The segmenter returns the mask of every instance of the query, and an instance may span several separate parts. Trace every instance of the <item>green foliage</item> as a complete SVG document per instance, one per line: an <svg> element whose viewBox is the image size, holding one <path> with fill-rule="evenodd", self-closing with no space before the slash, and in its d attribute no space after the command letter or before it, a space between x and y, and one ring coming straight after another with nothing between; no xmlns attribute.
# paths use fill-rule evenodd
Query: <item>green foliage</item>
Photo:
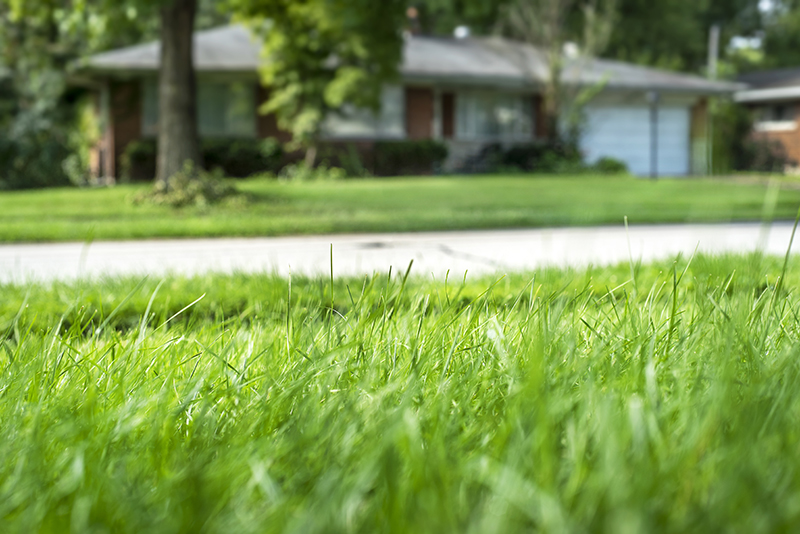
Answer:
<svg viewBox="0 0 800 534"><path fill-rule="evenodd" d="M470 170L477 172L492 172L552 174L572 175L585 174L626 174L629 170L624 162L608 157L601 158L593 164L589 164L584 161L581 153L576 146L568 143L538 143L520 144L505 148L498 144L488 146L470 163Z"/></svg>
<svg viewBox="0 0 800 534"><path fill-rule="evenodd" d="M702 72L707 62L708 33L712 24L719 24L721 28L720 53L726 54L726 45L734 35L752 35L760 29L762 20L758 0L726 0L711 2L700 2L689 0L661 0L657 2L646 0L619 0L619 15L605 55L612 58L676 70Z"/></svg>
<svg viewBox="0 0 800 534"><path fill-rule="evenodd" d="M418 0L409 3L418 8L420 28L424 33L451 35L456 27L463 25L468 26L474 35L485 35L493 33L496 29L504 6L508 4L510 0L500 0L489 2L481 0Z"/></svg>
<svg viewBox="0 0 800 534"><path fill-rule="evenodd" d="M592 170L583 161L580 152L574 144L559 142L536 142L525 144L517 144L507 148L499 144L492 144L487 146L467 164L467 170L473 172L524 172L558 174L578 174Z"/></svg>
<svg viewBox="0 0 800 534"><path fill-rule="evenodd" d="M620 225L626 215L631 224L759 221L763 218L765 201L775 202L775 220L794 219L800 200L797 176L754 176L729 180L722 178L696 178L681 180L644 180L628 175L594 175L583 172L573 175L517 174L508 174L298 182L280 182L271 177L238 181L235 185L249 201L243 206L222 203L201 209L174 210L149 203L134 205L129 199L150 187L147 183L106 188L11 192L0 195L0 242L105 240L180 237L262 236L365 232L393 232L598 225Z"/></svg>
<svg viewBox="0 0 800 534"><path fill-rule="evenodd" d="M131 142L125 147L120 160L121 178L122 182L139 181L150 181L154 179L156 166L156 142L152 139L139 139Z"/></svg>
<svg viewBox="0 0 800 534"><path fill-rule="evenodd" d="M676 70L702 72L707 60L708 31L712 24L720 24L722 29L721 48L722 56L736 51L727 51L725 45L733 36L757 34L761 29L766 29L765 45L769 51L766 58L775 57L779 48L786 51L788 61L792 53L796 56L798 47L792 44L797 38L796 13L775 25L775 36L771 35L770 20L764 21L762 12L758 8L759 0L730 0L695 2L688 0L616 0L616 15L608 46L603 53L605 57ZM419 8L422 28L425 32L450 35L457 25L468 25L475 35L488 35L500 29L504 8L510 4L511 0L489 2L480 0L420 0L411 3ZM580 42L584 36L581 9L570 9L564 28L566 40ZM609 2L600 0L592 4L601 12ZM772 4L795 6L795 2L779 1ZM797 66L797 60L780 63L786 66Z"/></svg>
<svg viewBox="0 0 800 534"><path fill-rule="evenodd" d="M272 139L201 139L201 152L205 168L213 171L218 169L224 176L232 178L241 178L264 173L276 173L281 169L283 161L283 151L279 143ZM123 181L151 181L155 175L156 157L156 142L152 139L141 139L129 143L123 152L121 160L121 172Z"/></svg>
<svg viewBox="0 0 800 534"><path fill-rule="evenodd" d="M270 89L270 98L261 112L274 113L281 128L292 133L296 146L306 146L316 140L320 124L328 110L339 108L345 101L360 107L378 109L381 89L385 83L396 81L402 50L401 31L405 15L405 0L266 0L229 0L230 7L242 17L251 21L251 25L264 39L264 53L269 59L262 68L262 80Z"/></svg>
<svg viewBox="0 0 800 534"><path fill-rule="evenodd" d="M777 288L781 264L767 257L726 257L574 271L554 270L463 283L376 275L359 280L295 279L241 275L4 287L0 309L0 481L0 520L6 532L92 532L478 532L702 532L724 530L758 533L791 531L800 520L795 498L800 490L797 419L800 415L800 326L797 293ZM792 267L782 288L797 288L798 272Z"/></svg>
<svg viewBox="0 0 800 534"><path fill-rule="evenodd" d="M609 157L604 157L599 159L591 166L593 171L603 174L623 174L628 172L627 164L617 159Z"/></svg>
<svg viewBox="0 0 800 534"><path fill-rule="evenodd" d="M86 118L88 89L66 83L81 68L81 59L87 55L112 48L140 43L157 37L159 25L158 10L161 0L88 0L76 2L69 0L0 0L0 188L25 188L88 183L88 149L97 138L97 125L88 124ZM228 20L215 0L199 0L198 28L217 25Z"/></svg>
<svg viewBox="0 0 800 534"><path fill-rule="evenodd" d="M760 136L752 130L753 121L752 112L745 107L732 102L715 102L713 117L714 139L714 172L718 174L736 171L750 171L774 173L783 173L787 166L794 166L798 164L789 158L782 143Z"/></svg>
<svg viewBox="0 0 800 534"><path fill-rule="evenodd" d="M347 172L343 168L332 166L322 163L314 167L310 167L303 161L286 165L278 174L278 178L283 181L302 182L329 181L335 181L343 179L347 176Z"/></svg>
<svg viewBox="0 0 800 534"><path fill-rule="evenodd" d="M441 166L448 154L448 148L443 142L429 139L421 140L391 141L377 141L373 147L374 169L374 174L381 176L432 174L440 170Z"/></svg>
<svg viewBox="0 0 800 534"><path fill-rule="evenodd" d="M195 168L191 162L187 161L184 166L183 170L170 177L167 181L156 181L153 189L142 193L134 197L134 203L148 203L175 208L190 206L204 208L212 204L223 202L241 207L246 201L246 197L240 194L234 186L222 180L222 175L218 173L209 173Z"/></svg>
<svg viewBox="0 0 800 534"><path fill-rule="evenodd" d="M70 177L63 164L71 154L69 147L58 139L51 136L45 131L27 132L22 136L13 139L5 136L0 136L0 190L11 189L23 189L70 185Z"/></svg>
<svg viewBox="0 0 800 534"><path fill-rule="evenodd" d="M352 178L359 177L363 178L371 176L373 167L372 163L374 155L372 148L368 143L364 143L357 145L353 143L326 143L321 146L319 159L323 164L328 165L337 166L344 170L347 176Z"/></svg>
<svg viewBox="0 0 800 534"><path fill-rule="evenodd" d="M800 3L791 0L775 2L774 10L770 14L762 39L763 63L759 68L797 68L800 63Z"/></svg>
<svg viewBox="0 0 800 534"><path fill-rule="evenodd" d="M219 169L228 177L242 178L259 173L268 172L277 173L281 168L283 156L283 151L280 144L274 138L262 139L201 139L201 148L204 166L209 169Z"/></svg>

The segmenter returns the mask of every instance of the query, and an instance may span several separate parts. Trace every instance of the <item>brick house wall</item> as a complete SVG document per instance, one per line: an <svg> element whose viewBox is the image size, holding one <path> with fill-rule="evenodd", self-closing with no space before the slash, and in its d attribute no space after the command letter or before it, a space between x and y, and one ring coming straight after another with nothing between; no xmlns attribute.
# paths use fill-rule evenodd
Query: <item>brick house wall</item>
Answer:
<svg viewBox="0 0 800 534"><path fill-rule="evenodd" d="M406 87L405 93L406 123L406 135L408 139L416 140L421 139L427 139L433 137L434 103L434 97L433 90L429 88L413 87Z"/></svg>
<svg viewBox="0 0 800 534"><path fill-rule="evenodd" d="M128 144L133 141L139 140L142 136L142 104L141 83L138 81L114 82L110 84L110 127L108 132L112 137L112 141L107 145L114 148L109 155L108 162L110 172L108 176L118 177L121 170L122 156Z"/></svg>
<svg viewBox="0 0 800 534"><path fill-rule="evenodd" d="M800 165L800 131L795 126L795 130L785 131L761 132L753 132L753 138L757 140L762 140L780 143L783 147L789 160L792 160L794 166Z"/></svg>

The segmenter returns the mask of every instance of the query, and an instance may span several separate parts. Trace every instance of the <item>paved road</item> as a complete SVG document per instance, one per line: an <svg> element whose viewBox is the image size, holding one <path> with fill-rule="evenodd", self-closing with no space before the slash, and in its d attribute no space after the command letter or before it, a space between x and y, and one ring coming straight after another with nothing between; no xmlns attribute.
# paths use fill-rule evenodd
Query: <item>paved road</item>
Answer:
<svg viewBox="0 0 800 534"><path fill-rule="evenodd" d="M338 276L389 271L405 271L410 261L414 260L413 273L441 277L449 270L452 276L462 276L466 270L473 274L534 269L549 265L572 266L609 264L633 259L646 261L674 257L677 253L692 254L696 248L702 252L752 251L758 248L772 254L784 255L791 235L792 223L777 223L768 228L755 222L738 224L633 226L626 232L624 226L577 228L389 234L372 234L269 238L158 240L114 242L0 245L0 282L18 282L128 274L165 274L169 272L188 274L212 271L274 272L280 274L329 274L332 245L334 274Z"/></svg>

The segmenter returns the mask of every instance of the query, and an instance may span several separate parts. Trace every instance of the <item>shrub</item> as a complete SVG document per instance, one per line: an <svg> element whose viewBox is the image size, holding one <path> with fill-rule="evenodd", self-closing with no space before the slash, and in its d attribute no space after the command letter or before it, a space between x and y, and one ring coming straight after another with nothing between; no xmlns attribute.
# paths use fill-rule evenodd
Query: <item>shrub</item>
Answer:
<svg viewBox="0 0 800 534"><path fill-rule="evenodd" d="M752 137L745 140L742 144L742 151L739 157L738 165L740 170L746 170L762 172L781 173L785 172L786 168L797 165L797 162L791 159L788 155L784 146L779 140L755 137Z"/></svg>
<svg viewBox="0 0 800 534"><path fill-rule="evenodd" d="M242 178L258 173L268 172L277 173L282 166L283 152L279 143L273 139L217 139L211 138L201 140L201 151L205 168L210 170L219 169L226 177ZM129 143L122 156L121 173L123 181L151 181L156 174L156 141L152 139L144 139Z"/></svg>
<svg viewBox="0 0 800 534"><path fill-rule="evenodd" d="M247 201L243 195L239 194L235 187L222 181L221 172L210 173L205 171L197 171L191 163L187 161L182 170L171 177L168 183L161 181L156 182L153 189L134 198L134 203L142 203L147 202L159 205L165 205L177 208L193 205L199 207L203 207L226 200L235 199L241 202Z"/></svg>
<svg viewBox="0 0 800 534"><path fill-rule="evenodd" d="M356 143L350 142L345 144L337 143L328 143L320 145L319 155L318 159L321 165L332 167L338 167L344 170L347 177L367 177L371 175L371 163L373 159L372 147L372 143Z"/></svg>
<svg viewBox="0 0 800 534"><path fill-rule="evenodd" d="M586 172L587 168L578 149L569 143L553 143L533 142L535 143L520 144L505 148L498 143L486 146L481 152L466 161L463 170L467 172L511 172L572 173Z"/></svg>
<svg viewBox="0 0 800 534"><path fill-rule="evenodd" d="M204 139L201 144L204 166L208 169L220 168L227 177L243 178L256 173L271 172L276 173L281 169L283 153L280 143L273 138L265 139Z"/></svg>
<svg viewBox="0 0 800 534"><path fill-rule="evenodd" d="M426 138L425 140L383 141L376 142L373 149L373 171L375 175L382 176L409 175L420 175L431 174L439 171L448 154L448 148L444 143Z"/></svg>
<svg viewBox="0 0 800 534"><path fill-rule="evenodd" d="M296 181L300 182L317 181L330 181L343 179L347 176L347 172L343 169L338 167L330 167L324 163L314 167L308 167L304 161L298 163L286 165L280 172L279 179L287 181Z"/></svg>
<svg viewBox="0 0 800 534"><path fill-rule="evenodd" d="M628 171L627 165L623 162L617 159L609 157L602 157L592 165L592 170L602 174L620 174L627 173Z"/></svg>
<svg viewBox="0 0 800 534"><path fill-rule="evenodd" d="M123 152L120 163L121 175L121 181L125 182L132 181L150 181L155 177L156 171L156 142L152 139L141 139L129 143Z"/></svg>
<svg viewBox="0 0 800 534"><path fill-rule="evenodd" d="M47 135L42 131L37 133L16 138L0 135L0 189L24 189L71 185L70 178L63 164L71 154L70 148L58 139Z"/></svg>
<svg viewBox="0 0 800 534"><path fill-rule="evenodd" d="M0 30L0 49L3 55L0 67L0 156L0 189L27 189L85 183L88 177L89 147L94 140L90 132L84 130L84 118L89 116L83 89L66 87L63 66L56 68L47 57L38 55L42 50L3 46L3 36ZM23 49L28 50L22 55L18 55Z"/></svg>

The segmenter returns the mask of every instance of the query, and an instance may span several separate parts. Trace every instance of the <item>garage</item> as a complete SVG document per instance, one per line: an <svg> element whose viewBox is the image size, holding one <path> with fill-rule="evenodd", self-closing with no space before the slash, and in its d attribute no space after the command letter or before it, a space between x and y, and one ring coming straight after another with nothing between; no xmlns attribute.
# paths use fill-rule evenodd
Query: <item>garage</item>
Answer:
<svg viewBox="0 0 800 534"><path fill-rule="evenodd" d="M611 157L625 162L632 173L638 175L649 175L651 171L651 109L645 105L595 105L586 108L584 130L581 140L581 147L588 162L594 162L603 157ZM688 175L690 170L690 109L686 106L659 106L657 116L657 171L659 175Z"/></svg>

